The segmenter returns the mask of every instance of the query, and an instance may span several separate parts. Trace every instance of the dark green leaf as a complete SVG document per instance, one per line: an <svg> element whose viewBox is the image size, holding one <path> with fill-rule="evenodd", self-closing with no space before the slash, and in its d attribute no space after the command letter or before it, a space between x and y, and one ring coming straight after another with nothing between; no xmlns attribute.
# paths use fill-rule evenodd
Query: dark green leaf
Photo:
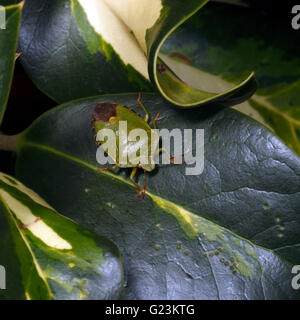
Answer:
<svg viewBox="0 0 300 320"><path fill-rule="evenodd" d="M16 5L10 5L6 7L0 7L0 19L5 18L5 29L1 29L1 20L0 27L0 125L2 120L5 110L11 84L14 66L16 50L20 18L21 14L22 4ZM6 5L11 4L16 2L13 1L7 1L1 5Z"/></svg>
<svg viewBox="0 0 300 320"><path fill-rule="evenodd" d="M96 149L90 123L94 105L100 102L114 102L124 104L140 112L136 99L137 95L115 95L98 97L66 104L42 116L21 136L18 147L17 176L31 187L38 189L42 195L62 212L84 226L111 239L120 248L125 271L125 299L284 299L299 298L299 293L291 288L291 264L299 262L300 192L300 159L271 133L256 122L234 110L227 109L205 118L203 112L192 110L175 110L155 95L145 95L143 100L153 119L157 112L162 113L157 123L160 128L205 129L205 171L200 176L185 176L186 166L165 165L158 168L147 177L147 192L145 200L135 198L136 190L128 178L129 172L122 170L118 173L97 172ZM142 174L138 181L142 183Z"/></svg>
<svg viewBox="0 0 300 320"><path fill-rule="evenodd" d="M285 19L289 19L290 17L291 10L293 6L297 4L297 1L293 0L287 0L279 2L278 0L278 2L271 0L211 0L214 2L220 2L242 6L252 8L257 10L261 10L262 12L280 16Z"/></svg>
<svg viewBox="0 0 300 320"><path fill-rule="evenodd" d="M7 6L17 4L23 1L21 0L1 0L0 3L0 5L5 6Z"/></svg>
<svg viewBox="0 0 300 320"><path fill-rule="evenodd" d="M221 93L215 88L211 91L190 87L174 74L160 59L158 55L161 46L169 34L204 5L209 0L172 0L100 1L96 2L77 0L27 0L25 4L20 35L20 47L23 52L22 61L27 71L37 85L56 101L63 102L77 98L106 93L112 93L134 91L154 91L151 82L165 98L174 104L183 107L192 107L214 101L228 105L234 105L247 99L256 91L256 82L254 76L251 72L238 79L230 88Z"/></svg>
<svg viewBox="0 0 300 320"><path fill-rule="evenodd" d="M1 236L0 265L5 267L7 276L6 283L6 290L1 291L6 299L119 299L123 290L123 274L118 251L114 245L106 239L95 235L59 214L34 192L10 176L0 173L0 226Z"/></svg>

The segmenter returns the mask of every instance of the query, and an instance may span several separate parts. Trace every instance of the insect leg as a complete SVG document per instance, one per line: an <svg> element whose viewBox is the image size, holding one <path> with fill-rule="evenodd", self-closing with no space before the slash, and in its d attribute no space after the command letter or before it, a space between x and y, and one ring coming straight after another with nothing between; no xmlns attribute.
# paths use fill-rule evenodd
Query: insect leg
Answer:
<svg viewBox="0 0 300 320"><path fill-rule="evenodd" d="M175 157L170 155L170 153L164 148L159 148L157 152L157 153L164 152L169 156L171 163L175 165L178 164L183 165L184 163L185 162L179 163L175 163ZM180 155L182 156L185 154Z"/></svg>
<svg viewBox="0 0 300 320"><path fill-rule="evenodd" d="M145 113L145 117L144 119L147 123L149 119L149 113L148 111L142 102L141 103L142 94L140 91L138 97L137 102L138 102Z"/></svg>
<svg viewBox="0 0 300 320"><path fill-rule="evenodd" d="M108 171L113 171L117 169L118 168L120 167L116 164L117 165L112 166L114 167L104 168L98 168L97 171L101 172L106 171L110 170Z"/></svg>
<svg viewBox="0 0 300 320"><path fill-rule="evenodd" d="M133 168L131 173L130 175L130 179L131 181L135 186L138 190L138 192L136 196L136 198L138 198L142 192L144 190L138 185L139 184L135 182L134 177L137 171L137 167Z"/></svg>
<svg viewBox="0 0 300 320"><path fill-rule="evenodd" d="M20 52L21 53L16 53L15 56L15 61L19 58L22 53Z"/></svg>
<svg viewBox="0 0 300 320"><path fill-rule="evenodd" d="M157 113L157 114L153 121L153 125L154 129L158 129L157 125L157 121L160 115L160 113Z"/></svg>

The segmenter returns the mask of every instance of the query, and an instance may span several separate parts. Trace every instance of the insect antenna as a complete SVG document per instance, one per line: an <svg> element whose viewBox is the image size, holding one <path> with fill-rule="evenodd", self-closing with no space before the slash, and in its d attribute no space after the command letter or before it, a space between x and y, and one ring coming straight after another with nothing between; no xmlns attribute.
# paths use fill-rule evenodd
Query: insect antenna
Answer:
<svg viewBox="0 0 300 320"><path fill-rule="evenodd" d="M147 109L144 104L143 104L141 100L142 98L142 92L139 92L137 101L145 113L145 117L144 119L147 123L149 119L149 113Z"/></svg>
<svg viewBox="0 0 300 320"><path fill-rule="evenodd" d="M153 121L153 126L155 129L159 129L157 127L157 122L160 115L159 111Z"/></svg>
<svg viewBox="0 0 300 320"><path fill-rule="evenodd" d="M142 200L143 198L143 201L146 193L146 170L144 170L144 188Z"/></svg>

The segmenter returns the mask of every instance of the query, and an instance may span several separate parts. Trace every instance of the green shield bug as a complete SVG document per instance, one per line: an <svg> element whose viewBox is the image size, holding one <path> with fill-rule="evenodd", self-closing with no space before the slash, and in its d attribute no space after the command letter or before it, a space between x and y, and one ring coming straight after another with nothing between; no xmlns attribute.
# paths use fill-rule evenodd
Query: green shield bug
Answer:
<svg viewBox="0 0 300 320"><path fill-rule="evenodd" d="M157 129L157 125L156 123L160 114L157 114L153 121L153 128L151 128L148 122L149 120L149 113L144 105L141 101L141 94L140 92L137 101L145 113L145 117L143 118L138 114L127 107L121 104L106 102L98 104L94 107L92 118L92 130L93 130L97 146L102 145L97 139L98 132L103 129L109 129L114 132L116 139L116 152L112 154L107 146L103 142L102 146L105 153L114 161L115 165L110 168L99 168L98 171L113 170L120 168L132 168L130 179L138 190L136 197L138 198L142 192L144 198L146 191L146 172L150 172L155 169L154 156L163 151L169 153L162 148L158 149L159 141L159 134L153 129ZM127 135L131 130L140 129L147 134L145 138L141 138L137 141L127 141ZM146 161L130 161L131 156L137 153L145 147L148 150L156 150L155 153L148 153L144 159ZM144 170L144 188L135 182L134 178L139 168ZM123 141L124 137L120 133L120 123L124 121L126 122L126 141ZM127 158L127 154L129 159L124 164L119 161L122 156ZM174 164L174 157L170 157L171 162ZM121 144L125 144L125 148L121 148Z"/></svg>

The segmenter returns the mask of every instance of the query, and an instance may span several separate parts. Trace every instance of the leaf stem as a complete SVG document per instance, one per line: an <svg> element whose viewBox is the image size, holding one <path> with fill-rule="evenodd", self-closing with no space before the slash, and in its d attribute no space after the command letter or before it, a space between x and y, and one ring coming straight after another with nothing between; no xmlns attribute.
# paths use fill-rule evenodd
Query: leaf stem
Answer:
<svg viewBox="0 0 300 320"><path fill-rule="evenodd" d="M17 145L18 135L14 135L10 136L2 134L0 134L0 150L9 151L16 151L17 149Z"/></svg>

